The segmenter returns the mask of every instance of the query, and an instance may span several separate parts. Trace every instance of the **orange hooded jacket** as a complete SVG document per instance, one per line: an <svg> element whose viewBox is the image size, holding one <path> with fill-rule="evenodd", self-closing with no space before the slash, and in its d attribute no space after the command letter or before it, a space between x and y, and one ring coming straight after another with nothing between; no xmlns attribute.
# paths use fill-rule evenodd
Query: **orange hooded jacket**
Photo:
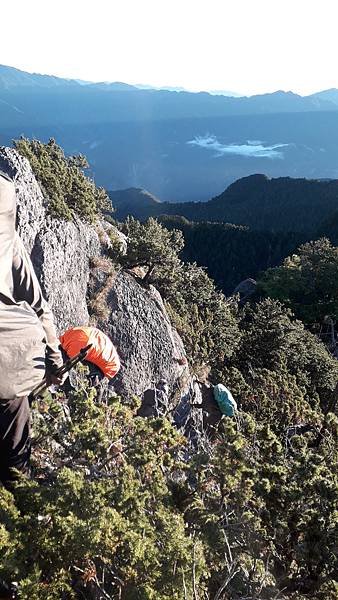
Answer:
<svg viewBox="0 0 338 600"><path fill-rule="evenodd" d="M86 356L86 361L93 363L99 368L108 379L112 379L116 375L120 368L120 360L116 349L109 338L101 331L94 327L81 327L69 328L64 334L60 336L60 342L63 349L70 358L78 354L80 350L89 344L93 344Z"/></svg>

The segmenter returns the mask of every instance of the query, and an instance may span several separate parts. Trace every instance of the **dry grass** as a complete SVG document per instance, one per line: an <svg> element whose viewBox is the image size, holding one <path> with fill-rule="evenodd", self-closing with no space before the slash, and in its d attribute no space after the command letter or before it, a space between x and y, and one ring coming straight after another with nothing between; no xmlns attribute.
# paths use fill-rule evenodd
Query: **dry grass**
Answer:
<svg viewBox="0 0 338 600"><path fill-rule="evenodd" d="M108 321L110 314L110 310L107 302L107 298L116 278L118 271L116 271L110 260L102 256L92 258L91 263L91 267L93 278L88 287L89 295L92 295L88 302L88 309L91 316L90 321L92 325L96 325L100 321ZM94 283L95 271L97 276L102 274L105 276L101 287L94 292L98 285Z"/></svg>

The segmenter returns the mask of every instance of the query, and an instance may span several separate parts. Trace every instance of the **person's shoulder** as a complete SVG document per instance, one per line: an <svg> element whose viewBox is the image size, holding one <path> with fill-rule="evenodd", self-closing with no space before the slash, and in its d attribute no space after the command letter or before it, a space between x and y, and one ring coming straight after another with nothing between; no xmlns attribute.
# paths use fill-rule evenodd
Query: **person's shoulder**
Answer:
<svg viewBox="0 0 338 600"><path fill-rule="evenodd" d="M13 183L13 181L11 177L6 173L0 169L0 180L1 182L1 178L11 183Z"/></svg>
<svg viewBox="0 0 338 600"><path fill-rule="evenodd" d="M10 205L14 202L15 194L15 187L13 182L11 178L5 173L0 170L0 194L2 202L2 203L7 201L6 200L10 203Z"/></svg>

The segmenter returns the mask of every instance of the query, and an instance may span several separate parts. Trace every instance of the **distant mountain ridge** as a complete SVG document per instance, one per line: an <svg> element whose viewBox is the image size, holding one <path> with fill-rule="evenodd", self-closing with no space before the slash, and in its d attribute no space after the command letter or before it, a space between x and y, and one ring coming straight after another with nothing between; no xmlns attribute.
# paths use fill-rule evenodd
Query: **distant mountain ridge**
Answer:
<svg viewBox="0 0 338 600"><path fill-rule="evenodd" d="M22 87L31 87L52 88L59 86L80 85L76 80L60 78L55 76L33 73L29 73L15 68L0 64L0 90Z"/></svg>
<svg viewBox="0 0 338 600"><path fill-rule="evenodd" d="M235 99L254 99L279 97L292 98L302 98L310 101L309 107L316 110L316 105L312 102L315 99L323 100L324 103L321 109L333 110L335 108L329 107L330 103L338 104L338 89L334 88L317 92L306 96L301 96L291 91L275 90L277 91L263 94L245 95L232 91L223 90L208 90L196 92L192 92L181 86L154 86L146 84L136 84L134 85L118 81L100 81L96 82L77 79L59 77L57 76L24 71L15 67L0 64L0 90L5 88L24 87L28 86L33 87L53 88L56 86L89 86L114 91L135 91L139 90L148 91L166 91L176 93L185 93L195 95L202 94L206 94L214 96L223 96Z"/></svg>
<svg viewBox="0 0 338 600"><path fill-rule="evenodd" d="M29 73L2 65L0 69L0 144L7 145L22 135L47 141L51 136L65 149L66 154L85 154L92 169L88 172L99 184L111 190L130 188L148 189L165 201L203 201L219 194L228 185L239 178L262 171L273 178L284 176L320 178L338 178L338 107L332 89L330 98L325 92L306 97L284 91L239 98L200 92L143 89L121 82L90 82Z"/></svg>
<svg viewBox="0 0 338 600"><path fill-rule="evenodd" d="M223 193L207 202L193 203L169 203L135 204L132 208L132 200L125 191L125 203L120 203L116 212L116 218L124 218L129 209L131 214L137 218L144 219L149 216L172 215L179 215L191 221L201 221L220 222L246 226L255 231L314 233L323 229L323 223L328 222L338 210L338 180L326 181L320 180L295 179L288 177L271 179L261 174L255 174L238 180L229 186ZM109 192L110 197L114 206L114 192Z"/></svg>
<svg viewBox="0 0 338 600"><path fill-rule="evenodd" d="M311 96L308 97L315 99L316 98L320 100L325 100L333 103L337 105L338 105L338 89L334 88L330 89L321 91L311 95Z"/></svg>
<svg viewBox="0 0 338 600"><path fill-rule="evenodd" d="M160 200L146 190L138 188L130 188L123 190L117 190L110 193L110 195L115 210L121 220L123 220L136 209L142 213L146 213L162 201Z"/></svg>
<svg viewBox="0 0 338 600"><path fill-rule="evenodd" d="M21 88L32 88L41 92L63 88L79 92L85 97L93 91L99 92L132 92L152 110L157 107L158 117L164 116L163 112L166 108L165 118L175 118L179 116L203 116L207 114L213 115L260 114L268 112L289 112L298 111L337 110L336 102L332 102L329 98L321 97L320 93L307 97L303 97L290 91L286 92L281 90L271 93L240 97L225 96L223 91L220 95L206 92L190 92L183 90L151 88L144 85L145 89L121 82L84 82L80 80L68 79L47 75L32 73L28 73L16 68L0 65L0 94L9 91L13 93ZM128 104L129 99L127 95L126 100L128 109L135 109L129 116L132 120L138 120L144 118L144 112L138 113L134 104ZM114 108L120 108L119 112L110 115L112 121L122 119L125 112L121 113L121 107L116 107L113 103ZM184 107L189 100L192 104L188 112ZM67 96L67 102L78 99ZM184 100L181 110L177 103L179 97L179 105ZM92 96L88 96L88 102L92 100ZM26 103L23 97L21 102Z"/></svg>

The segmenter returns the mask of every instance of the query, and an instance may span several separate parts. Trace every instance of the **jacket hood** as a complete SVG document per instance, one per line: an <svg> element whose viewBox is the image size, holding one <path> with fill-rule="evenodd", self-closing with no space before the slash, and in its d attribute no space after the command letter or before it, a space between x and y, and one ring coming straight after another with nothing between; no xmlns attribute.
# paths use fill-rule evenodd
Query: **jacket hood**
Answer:
<svg viewBox="0 0 338 600"><path fill-rule="evenodd" d="M12 267L14 243L16 234L15 231L16 205L15 189L13 183L0 175L0 292L7 296L11 296L12 290Z"/></svg>

